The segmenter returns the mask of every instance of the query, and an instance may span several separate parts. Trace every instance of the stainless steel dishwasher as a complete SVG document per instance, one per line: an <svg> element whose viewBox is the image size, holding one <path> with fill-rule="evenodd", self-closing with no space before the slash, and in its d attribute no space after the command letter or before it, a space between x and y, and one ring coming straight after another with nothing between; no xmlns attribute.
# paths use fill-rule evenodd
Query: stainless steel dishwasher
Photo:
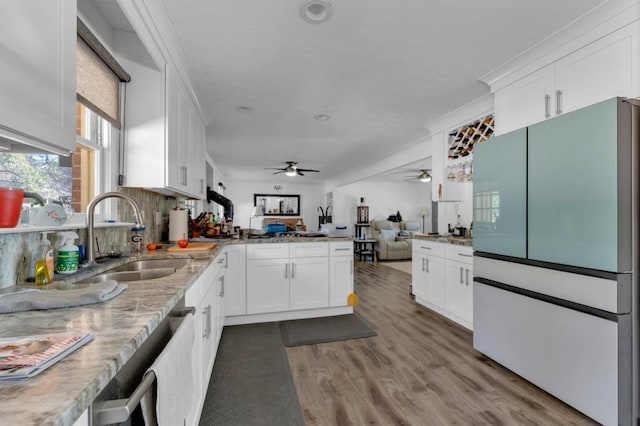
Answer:
<svg viewBox="0 0 640 426"><path fill-rule="evenodd" d="M171 338L176 327L175 320L185 316L190 313L195 314L195 307L184 307L184 298L159 325L110 382L94 401L91 408L92 425L120 425L124 426L149 425L144 420L140 403L144 395L153 395L155 391L156 379L154 373L145 374L149 368L167 345Z"/></svg>

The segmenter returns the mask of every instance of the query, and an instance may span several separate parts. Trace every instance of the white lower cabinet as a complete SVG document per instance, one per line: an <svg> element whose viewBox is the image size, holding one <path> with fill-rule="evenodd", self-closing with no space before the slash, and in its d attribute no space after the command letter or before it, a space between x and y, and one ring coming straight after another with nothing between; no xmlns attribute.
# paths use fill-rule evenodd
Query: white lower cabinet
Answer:
<svg viewBox="0 0 640 426"><path fill-rule="evenodd" d="M185 292L185 306L192 306L196 308L195 319L195 338L192 359L197 380L195 384L196 390L195 400L198 405L187 420L187 425L197 425L201 414L221 334L224 317L223 301L224 292L220 293L224 282L224 269L220 260L225 260L222 252L214 260L192 286Z"/></svg>
<svg viewBox="0 0 640 426"><path fill-rule="evenodd" d="M332 307L346 306L348 297L354 290L353 242L330 242L329 247L329 306Z"/></svg>
<svg viewBox="0 0 640 426"><path fill-rule="evenodd" d="M449 312L465 321L472 322L473 318L472 305L473 307L472 276L471 265L465 263L449 260L447 258L445 275L446 279L445 286L445 309Z"/></svg>
<svg viewBox="0 0 640 426"><path fill-rule="evenodd" d="M246 295L246 245L235 244L237 245L230 245L225 248L225 277L224 302L225 316L244 315L247 313Z"/></svg>
<svg viewBox="0 0 640 426"><path fill-rule="evenodd" d="M232 325L266 321L346 314L354 311L347 305L347 296L353 292L353 241L311 242L273 243L246 244L246 285L244 290L239 288L230 293L226 302L227 312L226 325ZM236 274L239 278L239 287L244 276ZM238 258L242 257L242 253L237 253ZM243 310L243 299L246 303ZM228 293L230 287L226 286Z"/></svg>
<svg viewBox="0 0 640 426"><path fill-rule="evenodd" d="M444 248L442 244L438 243L434 243L418 240L413 240L412 268L412 288L417 300L422 299L436 306L443 306L445 294L444 271Z"/></svg>
<svg viewBox="0 0 640 426"><path fill-rule="evenodd" d="M412 288L417 302L470 329L473 327L473 252L471 247L414 239L412 257Z"/></svg>
<svg viewBox="0 0 640 426"><path fill-rule="evenodd" d="M290 263L291 267L290 282L290 304L289 309L294 310L318 308L325 308L329 306L329 261L327 257L297 258L291 259Z"/></svg>
<svg viewBox="0 0 640 426"><path fill-rule="evenodd" d="M288 259L247 259L247 282L246 286L247 298L247 314L254 314L284 311L289 309L289 264Z"/></svg>

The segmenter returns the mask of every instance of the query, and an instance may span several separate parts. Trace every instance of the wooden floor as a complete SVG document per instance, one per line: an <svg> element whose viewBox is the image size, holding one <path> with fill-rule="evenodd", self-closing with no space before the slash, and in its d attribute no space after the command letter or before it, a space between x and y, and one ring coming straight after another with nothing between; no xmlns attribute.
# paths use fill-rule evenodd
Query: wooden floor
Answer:
<svg viewBox="0 0 640 426"><path fill-rule="evenodd" d="M356 262L355 286L361 302L356 311L376 329L379 336L340 342L287 348L289 363L307 425L551 425L576 425L595 424L578 412L472 349L472 332L415 303L409 293L410 275L380 264Z"/></svg>

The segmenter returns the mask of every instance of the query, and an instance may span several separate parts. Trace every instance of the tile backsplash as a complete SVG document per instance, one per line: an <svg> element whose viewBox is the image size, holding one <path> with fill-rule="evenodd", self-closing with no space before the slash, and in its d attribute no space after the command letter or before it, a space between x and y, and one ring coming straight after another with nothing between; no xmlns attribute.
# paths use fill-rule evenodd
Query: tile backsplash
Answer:
<svg viewBox="0 0 640 426"><path fill-rule="evenodd" d="M0 288L6 288L24 282L27 277L34 275L30 270L32 255L38 251L40 232L22 232L18 233L0 234ZM144 236L144 242L161 241L165 240L168 233L168 222L169 210L175 207L176 202L174 198L139 189L129 188L121 188L121 192L126 193L136 200L142 211L143 218L146 228ZM95 236L98 242L99 251L106 252L112 249L121 250L129 247L130 230L126 227L95 228ZM118 201L118 217L120 221L129 222L133 216L132 211L128 203ZM76 231L80 237L76 244L86 244L86 229L80 229ZM48 237L55 247L57 236L53 231ZM156 224L156 216L160 216L161 220Z"/></svg>

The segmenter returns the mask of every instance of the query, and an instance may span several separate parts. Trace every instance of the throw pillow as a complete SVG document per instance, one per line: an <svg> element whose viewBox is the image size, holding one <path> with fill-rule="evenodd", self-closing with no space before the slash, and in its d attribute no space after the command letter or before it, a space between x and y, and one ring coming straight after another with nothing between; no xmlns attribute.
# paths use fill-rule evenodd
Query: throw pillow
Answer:
<svg viewBox="0 0 640 426"><path fill-rule="evenodd" d="M392 230L387 230L382 229L380 232L384 240L389 241L394 241L395 239L394 231Z"/></svg>

